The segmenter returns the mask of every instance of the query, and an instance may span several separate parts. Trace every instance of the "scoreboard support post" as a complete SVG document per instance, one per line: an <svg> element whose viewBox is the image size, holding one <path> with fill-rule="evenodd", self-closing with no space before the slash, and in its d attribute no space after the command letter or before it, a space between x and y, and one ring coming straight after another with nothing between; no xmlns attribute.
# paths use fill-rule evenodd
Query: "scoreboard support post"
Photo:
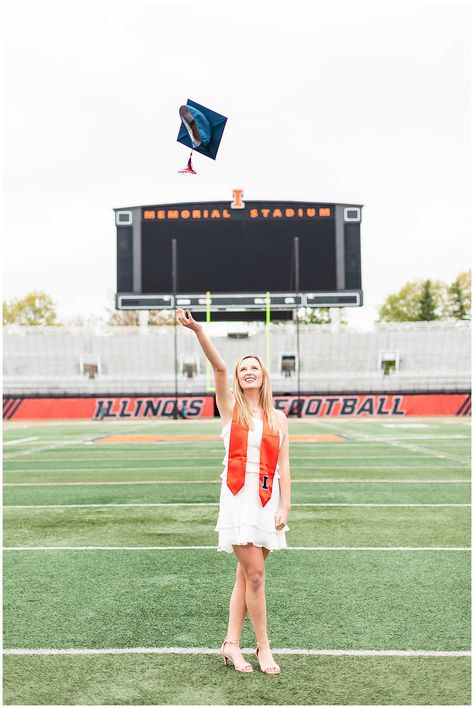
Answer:
<svg viewBox="0 0 474 708"><path fill-rule="evenodd" d="M176 421L178 417L178 370L177 347L177 300L176 296L177 292L177 239L173 237L172 242L172 282L174 305L174 367L175 389L175 404L173 412L173 417Z"/></svg>
<svg viewBox="0 0 474 708"><path fill-rule="evenodd" d="M297 356L297 414L298 418L301 418L300 391L300 346L299 325L298 308L295 308L296 322L296 334ZM293 242L294 245L295 289L297 295L299 294L300 284L300 274L299 267L300 263L299 258L299 237L294 237Z"/></svg>

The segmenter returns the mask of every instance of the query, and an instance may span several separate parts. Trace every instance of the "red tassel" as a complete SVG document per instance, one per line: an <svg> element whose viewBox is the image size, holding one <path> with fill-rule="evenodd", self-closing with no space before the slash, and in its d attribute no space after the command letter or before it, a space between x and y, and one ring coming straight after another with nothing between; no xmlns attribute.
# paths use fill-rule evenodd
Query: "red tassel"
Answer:
<svg viewBox="0 0 474 708"><path fill-rule="evenodd" d="M188 174L186 173L193 174L197 174L196 172L193 168L192 161L192 150L186 166L186 168L182 169L181 168L178 172L182 174Z"/></svg>

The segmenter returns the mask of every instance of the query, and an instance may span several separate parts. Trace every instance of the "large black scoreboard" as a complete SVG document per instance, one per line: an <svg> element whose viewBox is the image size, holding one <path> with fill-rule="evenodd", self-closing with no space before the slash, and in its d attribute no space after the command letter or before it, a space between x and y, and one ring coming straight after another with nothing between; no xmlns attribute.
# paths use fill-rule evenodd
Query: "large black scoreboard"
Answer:
<svg viewBox="0 0 474 708"><path fill-rule="evenodd" d="M115 220L117 232L117 282L116 305L118 309L168 309L175 306L188 307L193 311L264 311L269 302L272 310L279 310L282 315L301 305L314 306L361 306L362 300L360 231L362 205L284 201L243 201L240 194L234 194L234 201L203 202L154 205L115 209Z"/></svg>

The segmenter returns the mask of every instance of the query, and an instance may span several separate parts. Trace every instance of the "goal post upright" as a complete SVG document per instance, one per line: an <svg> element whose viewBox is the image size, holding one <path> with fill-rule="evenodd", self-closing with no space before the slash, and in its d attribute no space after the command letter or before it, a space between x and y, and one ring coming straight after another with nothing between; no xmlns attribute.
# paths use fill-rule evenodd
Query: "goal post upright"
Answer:
<svg viewBox="0 0 474 708"><path fill-rule="evenodd" d="M210 362L206 359L206 391L214 391L215 387L211 383L211 371ZM211 323L211 295L210 291L206 291L206 323Z"/></svg>
<svg viewBox="0 0 474 708"><path fill-rule="evenodd" d="M173 414L175 421L178 417L178 362L177 339L177 300L178 278L178 263L177 242L177 238L172 238L171 245L171 274L173 294L174 314L174 377L175 399L175 404Z"/></svg>

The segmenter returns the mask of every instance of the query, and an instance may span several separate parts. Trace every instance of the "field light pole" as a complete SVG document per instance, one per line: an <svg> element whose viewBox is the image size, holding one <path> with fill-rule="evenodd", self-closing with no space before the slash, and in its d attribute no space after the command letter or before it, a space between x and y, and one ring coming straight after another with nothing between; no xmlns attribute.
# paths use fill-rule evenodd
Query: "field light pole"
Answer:
<svg viewBox="0 0 474 708"><path fill-rule="evenodd" d="M300 393L300 345L299 328L298 307L295 308L296 318L296 333L297 355L297 412L298 418L301 418ZM298 296L300 284L299 281L299 237L294 237L293 241L294 245L295 280L295 286L296 296Z"/></svg>
<svg viewBox="0 0 474 708"><path fill-rule="evenodd" d="M177 242L176 238L172 238L172 284L174 304L174 358L175 380L175 404L173 414L173 418L176 420L178 416L178 371L177 348Z"/></svg>

